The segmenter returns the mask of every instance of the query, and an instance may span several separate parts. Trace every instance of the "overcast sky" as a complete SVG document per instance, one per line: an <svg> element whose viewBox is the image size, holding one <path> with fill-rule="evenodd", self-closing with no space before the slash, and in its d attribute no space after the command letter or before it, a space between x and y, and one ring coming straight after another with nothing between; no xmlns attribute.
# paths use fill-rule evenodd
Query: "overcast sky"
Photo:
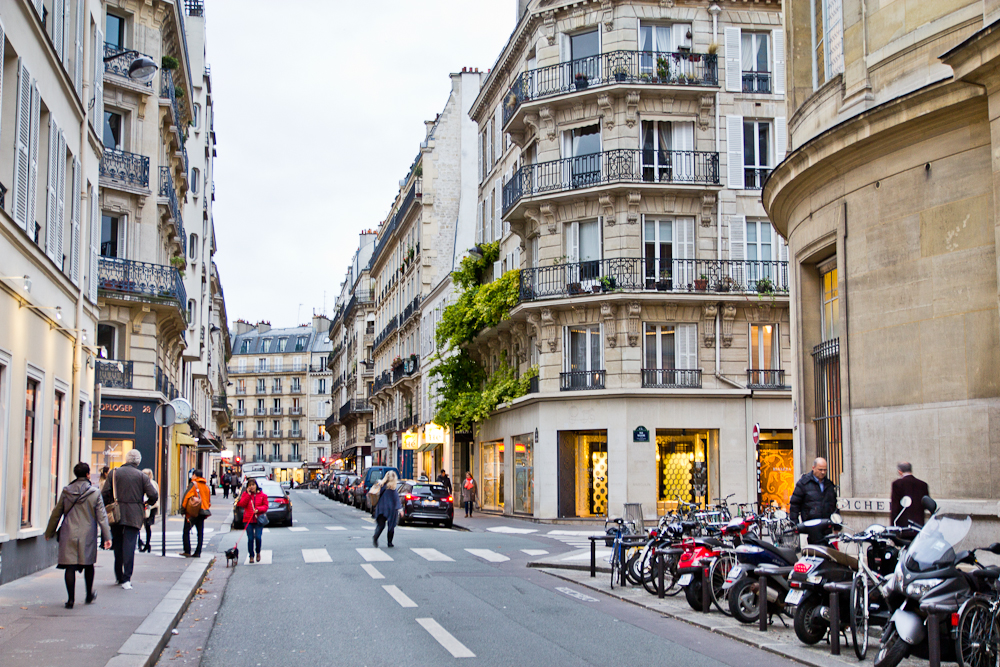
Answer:
<svg viewBox="0 0 1000 667"><path fill-rule="evenodd" d="M216 198L214 212L219 265L229 319L268 320L276 327L307 323L314 309L330 313L361 230L375 227L384 219L426 132L424 124L443 109L451 87L448 74L466 67L491 68L514 27L517 0L288 0L207 0L206 5L208 61L212 69L218 156L215 161Z"/></svg>

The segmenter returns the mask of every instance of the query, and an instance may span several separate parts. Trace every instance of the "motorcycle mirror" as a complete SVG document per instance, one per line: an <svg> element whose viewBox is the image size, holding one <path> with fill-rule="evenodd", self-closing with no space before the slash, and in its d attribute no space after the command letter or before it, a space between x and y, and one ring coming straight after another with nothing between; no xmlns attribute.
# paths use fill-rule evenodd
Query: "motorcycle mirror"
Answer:
<svg viewBox="0 0 1000 667"><path fill-rule="evenodd" d="M912 498L909 496L904 496L900 501L900 505L905 508L911 507L912 503Z"/></svg>
<svg viewBox="0 0 1000 667"><path fill-rule="evenodd" d="M937 503L929 496L924 496L921 502L924 509L933 514L937 511L938 507Z"/></svg>
<svg viewBox="0 0 1000 667"><path fill-rule="evenodd" d="M988 547L989 551L994 554L1000 554L1000 542L996 542L992 544Z"/></svg>
<svg viewBox="0 0 1000 667"><path fill-rule="evenodd" d="M841 515L838 513L833 513L830 517L830 521L835 524L841 525L843 523Z"/></svg>
<svg viewBox="0 0 1000 667"><path fill-rule="evenodd" d="M880 534L885 532L886 528L879 524L872 524L867 528L867 532L874 535Z"/></svg>
<svg viewBox="0 0 1000 667"><path fill-rule="evenodd" d="M777 510L774 514L774 518L775 518L779 520L783 520L787 518L787 513L783 510Z"/></svg>

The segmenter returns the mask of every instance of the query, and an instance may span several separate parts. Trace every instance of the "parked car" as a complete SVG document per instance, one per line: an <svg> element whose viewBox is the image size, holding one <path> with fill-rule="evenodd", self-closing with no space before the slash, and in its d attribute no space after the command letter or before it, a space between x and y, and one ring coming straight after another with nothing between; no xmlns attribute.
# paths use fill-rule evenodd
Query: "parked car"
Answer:
<svg viewBox="0 0 1000 667"><path fill-rule="evenodd" d="M334 476L333 474L317 478L314 482L320 494L329 497L330 484Z"/></svg>
<svg viewBox="0 0 1000 667"><path fill-rule="evenodd" d="M293 522L292 513L292 502L287 492L279 483L263 478L257 478L258 487L268 496L268 508L267 515L270 525L283 525L292 526ZM232 529L243 529L243 508L234 507L234 515Z"/></svg>
<svg viewBox="0 0 1000 667"><path fill-rule="evenodd" d="M454 510L454 498L445 486L437 483L423 482L416 482L408 480L398 486L401 505L399 523L404 524L410 524L416 521L425 521L442 524L445 528L451 528L453 524Z"/></svg>
<svg viewBox="0 0 1000 667"><path fill-rule="evenodd" d="M360 508L363 496L367 493L364 484L364 476L358 476L352 480L351 485L348 491L348 498L347 502L355 507Z"/></svg>
<svg viewBox="0 0 1000 667"><path fill-rule="evenodd" d="M351 489L358 479L358 475L353 474L340 475L335 483L335 491L334 489L335 498L343 503L351 503Z"/></svg>
<svg viewBox="0 0 1000 667"><path fill-rule="evenodd" d="M367 493L375 483L382 479L387 472L391 470L395 472L398 478L399 472L397 468L389 466L373 466L365 470L363 477L364 482L359 501L356 506L368 512L372 512L374 508L370 507L368 502Z"/></svg>

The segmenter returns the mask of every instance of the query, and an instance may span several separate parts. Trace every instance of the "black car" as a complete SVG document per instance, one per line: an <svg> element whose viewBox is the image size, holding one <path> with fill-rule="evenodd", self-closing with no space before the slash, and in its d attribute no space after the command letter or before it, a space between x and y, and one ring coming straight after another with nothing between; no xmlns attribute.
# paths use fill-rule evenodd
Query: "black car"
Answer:
<svg viewBox="0 0 1000 667"><path fill-rule="evenodd" d="M292 512L292 503L288 494L279 483L263 478L256 478L260 490L268 496L268 508L267 515L270 525L293 525ZM234 507L233 529L239 529L244 527L242 520L245 508Z"/></svg>
<svg viewBox="0 0 1000 667"><path fill-rule="evenodd" d="M439 523L450 529L453 525L454 509L454 498L446 487L438 483L406 481L399 485L398 489L401 506L399 523L406 524L416 521L425 521Z"/></svg>

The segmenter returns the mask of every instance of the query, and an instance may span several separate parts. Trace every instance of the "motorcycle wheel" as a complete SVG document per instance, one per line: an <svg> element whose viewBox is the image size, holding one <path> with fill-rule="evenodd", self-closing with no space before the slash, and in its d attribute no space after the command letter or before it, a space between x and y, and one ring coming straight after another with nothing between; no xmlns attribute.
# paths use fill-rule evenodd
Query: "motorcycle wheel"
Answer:
<svg viewBox="0 0 1000 667"><path fill-rule="evenodd" d="M1000 627L997 620L993 615L988 601L976 596L969 600L962 611L957 628L955 643L956 660L961 667L982 667L997 664L1000 638Z"/></svg>
<svg viewBox="0 0 1000 667"><path fill-rule="evenodd" d="M796 607L793 623L796 636L804 643L808 645L814 645L824 638L827 628L827 624L821 620L816 619L818 609L820 602L816 596L810 595Z"/></svg>
<svg viewBox="0 0 1000 667"><path fill-rule="evenodd" d="M643 580L643 574L640 570L641 564L641 551L636 551L627 559L625 571L627 580L634 585L640 585Z"/></svg>
<svg viewBox="0 0 1000 667"><path fill-rule="evenodd" d="M702 604L702 582L700 577L696 577L684 588L686 600L693 610L700 613L703 609Z"/></svg>
<svg viewBox="0 0 1000 667"><path fill-rule="evenodd" d="M760 602L759 589L759 582L750 577L744 576L729 589L729 608L733 617L742 623L747 624L757 623L759 619L759 606Z"/></svg>
<svg viewBox="0 0 1000 667"><path fill-rule="evenodd" d="M850 593L850 607L851 611L850 626L855 654L859 660L864 660L867 654L869 639L868 633L869 627L869 593L866 577L862 574L854 578Z"/></svg>
<svg viewBox="0 0 1000 667"><path fill-rule="evenodd" d="M901 661L905 658L909 651L909 645L900 638L893 626L889 631L881 645L878 653L875 658L874 667L897 667Z"/></svg>

